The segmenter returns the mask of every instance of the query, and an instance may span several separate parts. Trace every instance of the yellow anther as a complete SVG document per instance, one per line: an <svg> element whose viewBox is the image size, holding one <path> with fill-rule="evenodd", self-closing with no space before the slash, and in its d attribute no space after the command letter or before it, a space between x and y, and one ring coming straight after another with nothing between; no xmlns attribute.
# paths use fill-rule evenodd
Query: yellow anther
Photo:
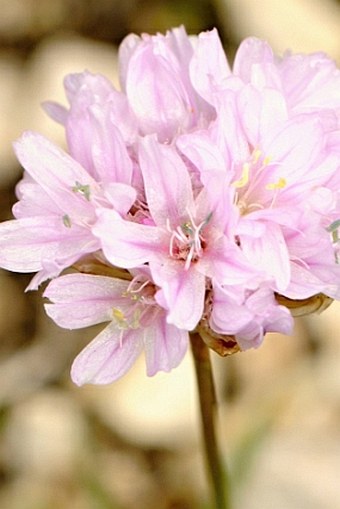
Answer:
<svg viewBox="0 0 340 509"><path fill-rule="evenodd" d="M252 154L252 159L255 165L257 163L262 153L261 150L257 149L255 149Z"/></svg>
<svg viewBox="0 0 340 509"><path fill-rule="evenodd" d="M113 316L117 321L119 324L123 324L126 320L124 313L118 308L113 308L112 310Z"/></svg>
<svg viewBox="0 0 340 509"><path fill-rule="evenodd" d="M269 190L281 189L285 187L287 183L285 179L282 177L280 177L278 181L273 183L270 183L265 186L266 189Z"/></svg>
<svg viewBox="0 0 340 509"><path fill-rule="evenodd" d="M239 188L243 187L248 183L249 179L249 175L250 167L249 163L244 163L243 167L242 168L242 174L240 179L236 181L233 182L232 185L237 188Z"/></svg>
<svg viewBox="0 0 340 509"><path fill-rule="evenodd" d="M270 165L270 163L272 159L270 156L268 156L264 158L263 162L263 166L267 166L269 163Z"/></svg>

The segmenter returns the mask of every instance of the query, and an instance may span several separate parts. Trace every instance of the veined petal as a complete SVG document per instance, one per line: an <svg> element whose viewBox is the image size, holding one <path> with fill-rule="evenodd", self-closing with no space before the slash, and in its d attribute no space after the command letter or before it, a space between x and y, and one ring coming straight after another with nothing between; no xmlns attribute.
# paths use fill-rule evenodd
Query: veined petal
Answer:
<svg viewBox="0 0 340 509"><path fill-rule="evenodd" d="M132 366L141 352L143 347L140 330L132 330L122 331L115 326L112 322L90 343L86 346L73 362L71 370L71 376L73 381L80 386L87 383L94 384L108 384L113 382L125 374Z"/></svg>
<svg viewBox="0 0 340 509"><path fill-rule="evenodd" d="M119 64L119 79L122 90L126 93L126 85L130 59L136 49L140 44L141 38L135 34L131 33L124 38L121 43L118 50Z"/></svg>
<svg viewBox="0 0 340 509"><path fill-rule="evenodd" d="M37 216L37 217L17 219L5 222L0 225L0 265L8 270L20 272L34 272L42 269L44 260L64 259L67 264L72 259L71 263L76 259L88 252L93 252L96 248L97 242L86 229L75 226L68 228L64 225L62 219L55 216Z"/></svg>
<svg viewBox="0 0 340 509"><path fill-rule="evenodd" d="M234 298L217 285L214 285L214 296L212 312L210 319L210 324L214 332L228 335L232 335L236 334L254 320L254 314L250 312L244 304L243 299L239 303L234 296ZM233 286L232 289L236 297L237 295L243 291L243 287Z"/></svg>
<svg viewBox="0 0 340 509"><path fill-rule="evenodd" d="M187 169L180 157L173 147L159 144L154 137L149 136L142 140L140 145L139 156L141 168L145 185L145 191L150 211L155 223L163 226L167 224L167 220L170 220L170 224L177 226L180 219L187 215L188 209L193 211L193 197L190 177Z"/></svg>
<svg viewBox="0 0 340 509"><path fill-rule="evenodd" d="M229 284L240 284L248 282L258 275L253 263L246 259L242 251L235 245L225 238L221 238L214 243L212 242L204 257L197 263L197 269L207 276L220 283Z"/></svg>
<svg viewBox="0 0 340 509"><path fill-rule="evenodd" d="M53 303L45 304L45 309L48 315L61 327L72 329L85 327L106 321L110 321L113 317L112 310L115 305L122 300L122 295L127 289L129 282L110 277L82 274L69 274L58 278L51 281L45 291L43 296L49 299Z"/></svg>
<svg viewBox="0 0 340 509"><path fill-rule="evenodd" d="M204 304L205 286L205 276L199 272L192 266L186 271L183 264L173 263L170 262L162 266L155 264L150 265L151 270L155 283L159 285L161 289L156 295L157 302L168 310L167 318L167 322L181 329L188 330L193 330L197 325L202 316Z"/></svg>
<svg viewBox="0 0 340 509"><path fill-rule="evenodd" d="M76 104L78 110L96 102L104 104L109 99L110 95L114 89L112 84L107 78L100 74L94 74L88 71L85 71L80 73L72 73L67 75L64 79L64 86L66 95L71 107Z"/></svg>
<svg viewBox="0 0 340 509"><path fill-rule="evenodd" d="M318 116L302 116L293 119L286 123L280 132L270 132L269 130L263 138L263 150L273 161L279 163L271 173L272 182L275 182L278 176L283 175L289 184L298 181L307 176L313 166L316 162L324 143L324 134Z"/></svg>
<svg viewBox="0 0 340 509"><path fill-rule="evenodd" d="M171 139L180 129L191 126L193 119L192 107L190 99L190 91L186 87L183 81L179 63L171 47L163 37L144 37L135 48L129 58L125 80L125 87L127 96L132 109L138 119L140 129L143 134L157 133L158 139L165 141Z"/></svg>
<svg viewBox="0 0 340 509"><path fill-rule="evenodd" d="M143 264L156 257L165 249L168 249L168 245L163 243L162 233L157 227L139 224L129 221L123 220L117 212L112 210L101 210L99 213L99 218L92 230L94 234L100 239L105 257L114 265L126 268L132 268Z"/></svg>
<svg viewBox="0 0 340 509"><path fill-rule="evenodd" d="M283 124L287 121L288 115L286 101L282 93L272 88L266 88L260 91L256 89L250 83L241 89L237 96L237 103L241 118L242 127L247 136L248 140L253 147L258 147L261 143L262 137L272 136L281 129Z"/></svg>
<svg viewBox="0 0 340 509"><path fill-rule="evenodd" d="M231 162L228 153L223 155L216 145L212 140L208 131L200 131L182 135L176 139L176 144L179 149L198 169L200 173L202 182L205 186L210 179L212 174L226 175Z"/></svg>
<svg viewBox="0 0 340 509"><path fill-rule="evenodd" d="M31 132L25 132L14 144L16 154L20 162L33 179L44 189L49 196L63 211L69 212L71 208L73 212L83 217L87 217L89 213L89 202L91 199L91 191L97 191L97 184L81 166L65 152L48 140L39 134ZM88 187L87 197L75 189L78 186Z"/></svg>
<svg viewBox="0 0 340 509"><path fill-rule="evenodd" d="M132 186L116 182L118 183L106 184L104 192L105 196L108 200L113 206L116 211L123 215L128 213L133 204L136 199L137 192Z"/></svg>
<svg viewBox="0 0 340 509"><path fill-rule="evenodd" d="M169 371L179 365L185 354L188 346L188 332L180 329L166 322L166 315L161 311L150 326L145 328L143 332L144 340L144 346L147 370L148 376L153 376L159 371Z"/></svg>
<svg viewBox="0 0 340 509"><path fill-rule="evenodd" d="M46 217L47 216L60 215L60 209L58 205L51 200L49 196L41 186L31 178L26 171L22 180L16 185L16 194L19 199L20 200L13 205L12 210L14 217L18 219L37 216L41 215Z"/></svg>
<svg viewBox="0 0 340 509"><path fill-rule="evenodd" d="M241 240L242 249L248 259L257 269L265 272L268 276L274 278L279 292L284 291L287 287L291 276L290 267L290 262L288 249L280 226L274 223L271 224L267 223L265 233L260 237L253 238L249 237L242 237Z"/></svg>
<svg viewBox="0 0 340 509"><path fill-rule="evenodd" d="M193 84L198 93L209 103L214 105L216 92L222 88L223 82L231 73L229 65L218 34L217 29L212 30L199 34L193 57L190 63L190 76Z"/></svg>
<svg viewBox="0 0 340 509"><path fill-rule="evenodd" d="M241 120L238 110L237 101L237 93L231 90L226 90L223 94L219 94L217 104L216 104L219 114L217 119L213 127L214 138L217 145L223 154L227 154L228 159L236 163L247 160L249 156L249 144L242 127Z"/></svg>
<svg viewBox="0 0 340 509"><path fill-rule="evenodd" d="M249 37L242 42L239 47L235 56L233 67L233 73L242 78L246 83L251 81L252 77L253 66L260 63L262 66L273 63L274 57L272 49L266 42L256 38L257 37Z"/></svg>
<svg viewBox="0 0 340 509"><path fill-rule="evenodd" d="M91 108L91 119L93 130L93 137L91 147L93 162L99 181L104 182L114 182L130 184L132 179L132 162L128 154L126 146L120 131L114 124L111 115L111 110L110 105L96 105Z"/></svg>

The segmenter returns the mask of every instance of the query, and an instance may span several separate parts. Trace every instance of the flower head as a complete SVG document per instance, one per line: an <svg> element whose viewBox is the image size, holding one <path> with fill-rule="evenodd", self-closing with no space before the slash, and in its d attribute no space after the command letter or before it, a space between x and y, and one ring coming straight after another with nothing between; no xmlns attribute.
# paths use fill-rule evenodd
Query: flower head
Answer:
<svg viewBox="0 0 340 509"><path fill-rule="evenodd" d="M289 334L293 325L292 314L324 308L335 298L340 298L340 121L340 72L325 54L275 56L268 43L249 37L239 46L233 66L229 65L216 29L189 38L182 26L163 35L127 36L119 50L121 90L116 90L105 77L87 72L67 76L64 83L69 107L45 102L47 113L66 128L67 153L36 133L25 133L14 146L26 174L17 187L18 201L13 210L15 218L0 225L0 265L10 270L37 273L29 288L35 288L45 279L53 279L45 291L47 313L62 327L77 328L108 321L106 328L79 354L72 367L72 376L76 383L108 383L123 375L144 348L148 375L177 366L185 352L189 331L199 331L210 346L223 355L261 345L265 334L274 331ZM58 276L65 269L73 267L82 273Z"/></svg>

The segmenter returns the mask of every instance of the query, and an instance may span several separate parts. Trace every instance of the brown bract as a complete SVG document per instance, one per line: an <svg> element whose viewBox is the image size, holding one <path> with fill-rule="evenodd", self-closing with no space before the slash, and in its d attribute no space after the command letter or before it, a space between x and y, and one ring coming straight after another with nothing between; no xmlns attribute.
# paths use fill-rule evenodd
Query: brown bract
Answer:
<svg viewBox="0 0 340 509"><path fill-rule="evenodd" d="M288 308L291 313L294 317L302 316L314 313L320 313L329 307L333 300L332 298L322 293L320 293L306 299L298 300L290 299L278 294L274 295L278 303Z"/></svg>
<svg viewBox="0 0 340 509"><path fill-rule="evenodd" d="M223 357L231 355L240 351L241 350L234 337L234 336L219 334L211 330L206 320L202 319L196 329L196 331L207 345L207 346L213 350L218 354Z"/></svg>

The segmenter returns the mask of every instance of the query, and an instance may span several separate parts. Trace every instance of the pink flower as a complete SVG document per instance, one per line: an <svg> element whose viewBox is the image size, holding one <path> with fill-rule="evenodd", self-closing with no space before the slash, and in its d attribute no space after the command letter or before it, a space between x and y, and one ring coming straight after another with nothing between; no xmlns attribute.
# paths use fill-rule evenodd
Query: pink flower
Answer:
<svg viewBox="0 0 340 509"><path fill-rule="evenodd" d="M210 202L204 190L194 198L190 177L187 169L179 156L173 148L159 143L152 137L147 137L140 144L140 160L150 217L147 224L140 224L130 220L123 220L116 211L102 210L93 231L100 239L106 258L114 265L130 269L143 263L148 263L153 277L160 290L156 296L157 301L168 310L168 321L181 328L194 329L202 316L206 283L206 278L216 279L229 284L241 283L255 274L247 264L242 253L238 247L224 235L225 225L228 221L228 215L232 213L232 207L227 198L223 201L224 218L218 212L217 205Z"/></svg>
<svg viewBox="0 0 340 509"><path fill-rule="evenodd" d="M152 36L144 34L140 37L132 34L124 39L119 49L120 63L120 73L122 89L125 92L132 110L137 117L140 135L156 133L160 141L170 140L178 133L184 132L200 125L206 125L214 114L214 110L210 107L196 91L190 80L190 65L194 52L193 46L183 26L167 32L164 36L160 34Z"/></svg>
<svg viewBox="0 0 340 509"><path fill-rule="evenodd" d="M163 35L129 35L119 49L120 92L105 77L89 73L71 74L64 81L69 107L45 102L47 112L65 127L69 155L38 134L26 133L14 146L26 174L17 187L18 202L12 210L16 219L0 224L0 265L10 270L37 273L29 288L35 288L44 280L56 277L69 266L88 273L61 277L51 282L45 294L53 302L45 306L48 313L60 326L77 327L108 321L110 325L77 357L71 373L76 383L106 383L117 378L127 371L143 348L149 374L177 366L184 354L189 330L203 331L212 338L211 346L229 336L242 349L259 346L268 331L291 333L292 315L280 304L297 299L308 309L308 299L340 298L340 72L325 54L275 56L268 44L253 37L244 40L237 52L233 66L229 65L216 29L189 38L182 26ZM130 279L122 281L106 274L108 265Z"/></svg>
<svg viewBox="0 0 340 509"><path fill-rule="evenodd" d="M210 320L211 329L215 332L221 334L234 336L241 349L246 350L250 348L257 348L262 343L265 333L270 332L279 332L285 334L291 334L293 326L293 319L288 309L283 306L278 305L270 288L264 286L253 289L249 289L243 286L229 288L225 286L220 286L214 285L212 309ZM229 316L237 316L237 320L231 321Z"/></svg>
<svg viewBox="0 0 340 509"><path fill-rule="evenodd" d="M98 181L131 183L132 173L132 163L129 158L127 146L135 142L137 131L137 120L132 112L126 97L122 92L118 92L104 76L91 74L86 70L84 73L68 75L65 79L64 84L67 97L70 104L69 110L62 106L52 102L45 102L43 106L51 117L65 126L66 137L70 154L75 159Z"/></svg>
<svg viewBox="0 0 340 509"><path fill-rule="evenodd" d="M16 155L26 170L25 178L19 183L17 190L19 202L14 205L13 212L17 219L5 222L0 225L0 265L8 270L20 272L38 272L28 288L36 289L42 281L55 276L83 256L100 249L100 244L91 229L96 219L95 211L97 206L114 206L123 213L129 210L135 199L135 190L126 184L113 183L103 188L71 157L39 134L27 132L15 144Z"/></svg>
<svg viewBox="0 0 340 509"><path fill-rule="evenodd" d="M263 274L262 279L270 283L274 291L292 297L291 288L294 283L294 298L301 299L322 292L333 297L339 295L339 280L335 273L339 275L339 267L335 262L335 251L327 227L338 215L336 176L339 172L338 148L333 143L333 132L339 132L338 123L334 116L326 121L324 114L297 115L291 118L285 116L276 119L276 124L265 121L270 112L269 108L261 124L261 115L270 104L266 105L266 93L257 92L250 102L244 103L239 101L241 92L227 91L219 100L221 104L218 117L209 130L180 136L176 143L182 154L198 169L201 180L207 190L216 194L218 188L229 185L233 203L239 212L234 213L233 236L238 239L241 250L251 265ZM318 277L307 279L305 271L312 272L318 267ZM318 243L327 254L321 262ZM316 258L314 262L311 257L311 244ZM296 255L297 242L301 248Z"/></svg>
<svg viewBox="0 0 340 509"><path fill-rule="evenodd" d="M269 44L254 37L250 37L241 43L236 55L232 72L246 83L250 83L257 88L271 87L282 91L290 111L295 114L311 111L321 111L325 109L332 109L339 110L340 88L340 72L335 63L326 54L319 52L308 55L302 54L293 54L287 51L281 58L275 56Z"/></svg>
<svg viewBox="0 0 340 509"><path fill-rule="evenodd" d="M73 364L71 374L73 380L78 386L87 383L105 384L113 382L125 374L135 362L140 353L144 350L148 376L152 376L160 370L169 371L180 363L186 351L188 342L188 334L186 330L181 330L166 322L166 312L157 303L155 299L156 288L146 267L132 271L131 281L102 276L79 274L71 274L57 278L49 284L43 295L53 302L45 305L46 312L58 325L71 329L81 328L100 323L109 322L103 331L78 355Z"/></svg>

